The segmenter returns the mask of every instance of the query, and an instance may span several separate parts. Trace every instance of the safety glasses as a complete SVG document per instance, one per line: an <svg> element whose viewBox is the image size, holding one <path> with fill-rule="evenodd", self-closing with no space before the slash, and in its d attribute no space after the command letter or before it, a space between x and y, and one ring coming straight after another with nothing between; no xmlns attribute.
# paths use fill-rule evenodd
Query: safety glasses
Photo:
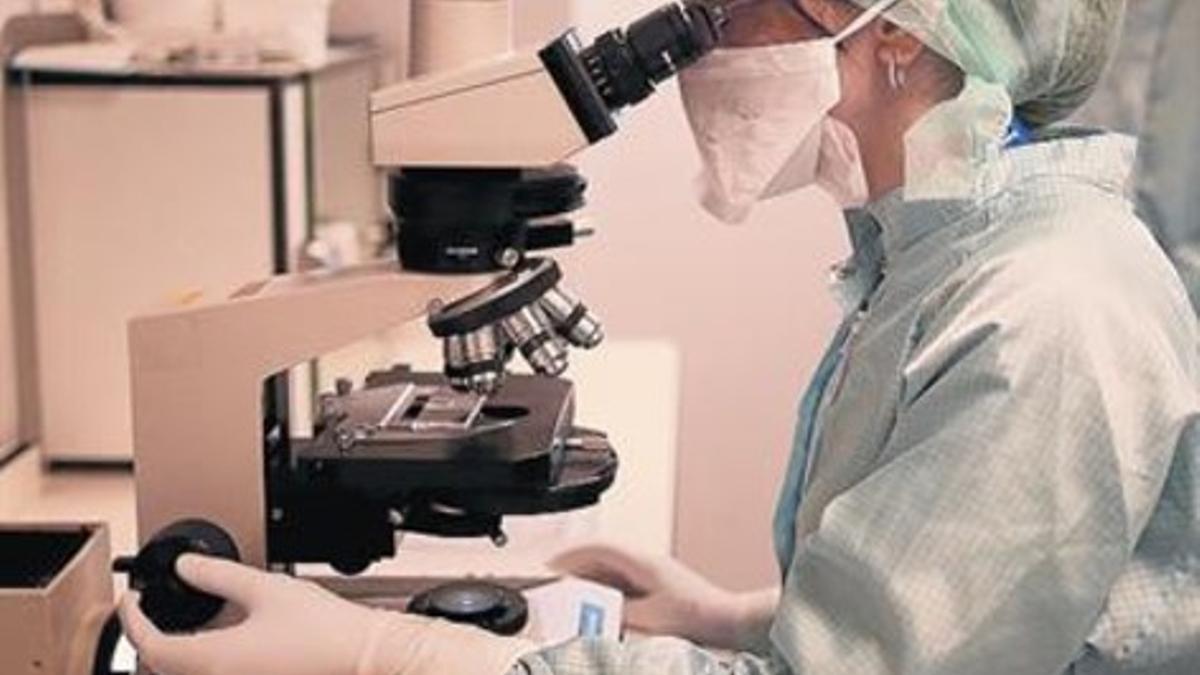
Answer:
<svg viewBox="0 0 1200 675"><path fill-rule="evenodd" d="M837 10L821 12L815 8L823 4L828 4L830 0L731 0L726 6L730 14L730 22L726 29L722 47L745 47L792 43L801 41L833 37L867 13L855 4L844 0L835 0L834 4L842 6ZM889 5L896 4L887 0L881 0L881 4Z"/></svg>
<svg viewBox="0 0 1200 675"><path fill-rule="evenodd" d="M749 47L791 43L828 37L830 33L810 16L798 0L744 0L727 4L730 20L725 29L722 47Z"/></svg>

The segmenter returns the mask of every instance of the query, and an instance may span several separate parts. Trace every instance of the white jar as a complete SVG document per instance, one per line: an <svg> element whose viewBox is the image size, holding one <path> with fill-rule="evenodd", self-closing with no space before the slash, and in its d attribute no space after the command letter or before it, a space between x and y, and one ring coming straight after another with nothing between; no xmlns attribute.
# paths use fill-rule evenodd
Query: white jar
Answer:
<svg viewBox="0 0 1200 675"><path fill-rule="evenodd" d="M316 66L326 62L328 51L329 21L332 0L222 0L220 10L222 31L229 35L253 38L264 52L272 55L285 56L307 65Z"/></svg>
<svg viewBox="0 0 1200 675"><path fill-rule="evenodd" d="M152 39L188 39L210 34L216 29L218 12L218 0L112 0L112 8L115 22L136 37Z"/></svg>

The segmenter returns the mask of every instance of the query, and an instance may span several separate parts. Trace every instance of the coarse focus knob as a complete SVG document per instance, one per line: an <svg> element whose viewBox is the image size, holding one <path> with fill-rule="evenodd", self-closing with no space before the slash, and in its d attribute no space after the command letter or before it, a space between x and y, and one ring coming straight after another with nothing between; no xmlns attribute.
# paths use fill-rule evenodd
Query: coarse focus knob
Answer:
<svg viewBox="0 0 1200 675"><path fill-rule="evenodd" d="M191 586L178 576L175 566L180 556L191 553L221 558L237 562L240 558L235 542L223 529L205 520L186 520L177 522L157 533L134 558L126 557L118 558L113 565L113 571L129 575L129 587L141 593L140 609L155 626L167 633L181 633L194 631L206 625L218 615L224 606L225 600L203 592Z"/></svg>

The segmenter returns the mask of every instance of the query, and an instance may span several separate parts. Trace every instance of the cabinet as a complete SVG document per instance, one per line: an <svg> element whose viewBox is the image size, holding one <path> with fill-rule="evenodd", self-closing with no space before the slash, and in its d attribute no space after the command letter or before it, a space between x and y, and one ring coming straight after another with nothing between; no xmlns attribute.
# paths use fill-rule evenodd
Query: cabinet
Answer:
<svg viewBox="0 0 1200 675"><path fill-rule="evenodd" d="M203 296L223 296L249 281L299 268L303 246L321 220L371 221L380 218L379 183L370 165L367 118L368 95L375 82L377 57L368 49L334 49L328 64L315 70L282 65L252 70L202 71L179 68L126 72L11 70L25 107L39 404L42 455L51 463L127 462L132 458L125 323L133 315ZM311 404L311 380L303 363L293 370L288 397L293 419L302 428Z"/></svg>

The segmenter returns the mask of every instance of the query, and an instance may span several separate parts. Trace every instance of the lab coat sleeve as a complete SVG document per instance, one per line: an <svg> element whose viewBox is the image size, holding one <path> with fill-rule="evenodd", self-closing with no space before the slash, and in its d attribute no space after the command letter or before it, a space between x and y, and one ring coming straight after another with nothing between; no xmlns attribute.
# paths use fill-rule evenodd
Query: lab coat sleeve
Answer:
<svg viewBox="0 0 1200 675"><path fill-rule="evenodd" d="M1094 275L1067 256L1020 253L973 271L929 299L901 372L904 389L893 429L869 476L830 503L816 531L800 544L771 636L793 673L821 675L1060 675L1077 658L1158 499L1173 456L1194 423L1195 339L1182 298L1162 276L1140 281L1138 270L1108 269ZM1097 279L1113 279L1102 287L1088 287Z"/></svg>
<svg viewBox="0 0 1200 675"><path fill-rule="evenodd" d="M741 654L725 656L706 651L684 641L672 638L651 638L623 642L580 639L525 658L509 675L779 675L787 672L786 667L772 658L749 654Z"/></svg>

